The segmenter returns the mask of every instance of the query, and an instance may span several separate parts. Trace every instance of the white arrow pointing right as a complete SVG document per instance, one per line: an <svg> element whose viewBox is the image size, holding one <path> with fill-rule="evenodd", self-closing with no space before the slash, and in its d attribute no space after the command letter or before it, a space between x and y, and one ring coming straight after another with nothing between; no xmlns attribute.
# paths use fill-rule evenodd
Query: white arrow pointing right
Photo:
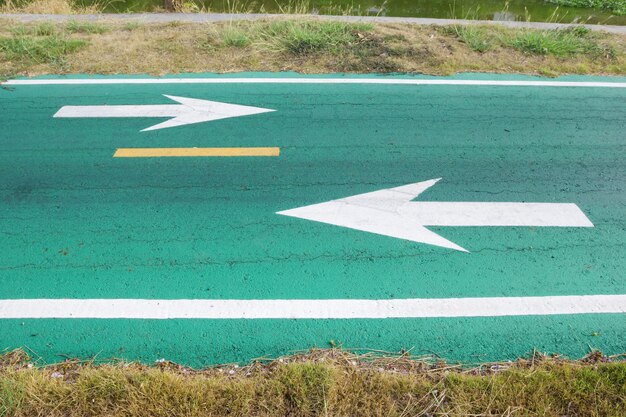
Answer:
<svg viewBox="0 0 626 417"><path fill-rule="evenodd" d="M53 116L57 118L79 118L156 117L160 118L171 117L171 119L142 130L147 131L198 123L203 122L276 111L270 109L197 99L165 95L164 96L180 104L150 105L112 105L90 106L64 106Z"/></svg>
<svg viewBox="0 0 626 417"><path fill-rule="evenodd" d="M427 189L437 183L440 179L431 180L353 196L279 212L277 214L300 218L432 245L467 252L467 250L429 230L424 226L512 226L593 227L592 223L574 203L520 203L498 202L415 202L411 201Z"/></svg>

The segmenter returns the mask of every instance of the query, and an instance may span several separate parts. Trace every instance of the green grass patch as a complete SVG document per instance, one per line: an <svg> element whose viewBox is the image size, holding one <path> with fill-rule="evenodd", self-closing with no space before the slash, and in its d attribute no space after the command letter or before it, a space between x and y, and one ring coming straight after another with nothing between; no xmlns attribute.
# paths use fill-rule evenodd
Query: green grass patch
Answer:
<svg viewBox="0 0 626 417"><path fill-rule="evenodd" d="M328 52L335 53L359 40L359 32L369 32L373 26L364 24L350 24L342 22L289 21L277 21L271 23L261 32L261 36L271 48L295 55L304 55L321 52Z"/></svg>
<svg viewBox="0 0 626 417"><path fill-rule="evenodd" d="M57 33L57 30L54 24L47 22L42 23L38 24L33 28L32 33L36 36L51 36Z"/></svg>
<svg viewBox="0 0 626 417"><path fill-rule="evenodd" d="M526 53L541 55L550 55L561 57L586 54L587 55L612 57L614 53L611 48L604 47L599 43L595 39L588 29L581 27L576 27L571 29L551 30L522 30L503 38L503 43L511 47Z"/></svg>
<svg viewBox="0 0 626 417"><path fill-rule="evenodd" d="M228 47L243 48L252 45L275 52L285 53L290 55L303 56L318 53L336 53L342 51L358 42L363 33L373 30L372 25L360 24L353 24L341 22L322 22L310 20L280 20L278 21L253 23L231 24L224 28L210 32L208 42L202 44L212 47Z"/></svg>
<svg viewBox="0 0 626 417"><path fill-rule="evenodd" d="M276 378L282 386L285 400L285 406L288 414L322 415L325 409L327 395L330 391L333 384L333 368L324 364L317 364L310 362L306 363L289 363L276 369Z"/></svg>
<svg viewBox="0 0 626 417"><path fill-rule="evenodd" d="M66 67L67 56L89 45L89 40L72 37L67 25L59 25L48 22L29 25L17 25L7 28L6 33L0 33L0 63L4 64L4 68L0 68L0 76L10 76L38 65L49 65L56 70L61 70Z"/></svg>
<svg viewBox="0 0 626 417"><path fill-rule="evenodd" d="M4 417L43 415L52 417L135 416L322 416L512 415L623 416L626 412L626 364L621 357L607 358L595 352L581 361L569 361L535 354L532 358L513 362L472 366L451 365L432 358L411 358L406 354L393 356L352 354L336 349L329 349L263 362L255 362L245 366L226 365L200 370L189 369L166 361L152 366L121 362L97 365L74 360L44 367L32 366L23 352L16 351L0 356L0 415Z"/></svg>
<svg viewBox="0 0 626 417"><path fill-rule="evenodd" d="M224 29L220 34L221 41L224 46L228 47L243 48L249 45L251 41L249 34L241 28L236 26L231 26Z"/></svg>
<svg viewBox="0 0 626 417"><path fill-rule="evenodd" d="M103 25L85 21L77 21L73 20L68 22L65 28L67 32L72 33L97 34L102 34L108 32L109 28Z"/></svg>
<svg viewBox="0 0 626 417"><path fill-rule="evenodd" d="M626 1L622 0L544 0L550 3L566 6L589 8L602 9L607 10L611 12L616 15L626 15Z"/></svg>
<svg viewBox="0 0 626 417"><path fill-rule="evenodd" d="M493 36L483 27L468 25L455 25L453 26L445 27L444 32L456 37L474 51L479 52L485 52L493 48L494 44Z"/></svg>
<svg viewBox="0 0 626 417"><path fill-rule="evenodd" d="M87 45L86 40L68 38L62 34L55 33L45 36L37 36L25 34L15 34L11 37L0 38L0 54L4 55L4 58L15 63L18 66L25 66L37 64L45 64L62 65L66 56Z"/></svg>
<svg viewBox="0 0 626 417"><path fill-rule="evenodd" d="M523 29L512 30L503 28L467 25L468 26L456 25L442 28L441 32L446 35L453 36L466 45L472 50L478 52L485 52L496 47L507 49L511 48L529 54L551 56L560 58L578 56L613 58L616 54L615 50L601 42L602 35L596 33L583 26L577 26L565 29L549 30Z"/></svg>
<svg viewBox="0 0 626 417"><path fill-rule="evenodd" d="M122 26L124 30L129 31L133 31L139 29L141 26L142 25L138 22L127 22L122 25Z"/></svg>

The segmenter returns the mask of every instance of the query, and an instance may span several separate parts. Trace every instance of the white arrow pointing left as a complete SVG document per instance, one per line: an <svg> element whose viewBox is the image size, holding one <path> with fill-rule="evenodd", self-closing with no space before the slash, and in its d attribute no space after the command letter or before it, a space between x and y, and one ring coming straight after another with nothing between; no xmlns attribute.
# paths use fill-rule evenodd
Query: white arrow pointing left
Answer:
<svg viewBox="0 0 626 417"><path fill-rule="evenodd" d="M386 189L278 212L277 214L305 219L431 245L467 252L464 248L427 229L426 226L527 226L550 227L593 227L592 223L576 205L571 203L462 202L437 202L411 201L440 180L439 179L432 180Z"/></svg>
<svg viewBox="0 0 626 417"><path fill-rule="evenodd" d="M57 118L100 118L119 117L123 118L130 117L155 117L160 118L171 117L171 119L142 130L147 131L179 126L227 118L257 114L276 111L271 109L240 105L197 99L165 95L164 96L180 104L160 105L113 105L91 106L64 106L53 116Z"/></svg>

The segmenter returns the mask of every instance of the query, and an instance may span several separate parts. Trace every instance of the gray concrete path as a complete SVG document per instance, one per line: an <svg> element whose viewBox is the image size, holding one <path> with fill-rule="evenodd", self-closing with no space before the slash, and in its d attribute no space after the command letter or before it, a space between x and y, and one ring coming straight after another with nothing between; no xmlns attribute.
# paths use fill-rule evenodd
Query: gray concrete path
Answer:
<svg viewBox="0 0 626 417"><path fill-rule="evenodd" d="M255 14L219 14L213 13L207 14L195 13L191 14L183 13L139 13L137 14L105 14L83 15L7 14L0 14L0 18L17 20L21 22L50 21L86 20L90 21L113 20L136 21L147 23L188 22L215 22L237 20L245 20L272 19L288 17L304 17L325 20L356 22L387 23L399 23L423 25L448 25L455 24L470 25L489 24L517 28L554 29L578 26L584 26L592 30L622 34L626 34L626 26L569 24L534 22L467 20L457 19L441 19L371 16L344 16L310 15Z"/></svg>

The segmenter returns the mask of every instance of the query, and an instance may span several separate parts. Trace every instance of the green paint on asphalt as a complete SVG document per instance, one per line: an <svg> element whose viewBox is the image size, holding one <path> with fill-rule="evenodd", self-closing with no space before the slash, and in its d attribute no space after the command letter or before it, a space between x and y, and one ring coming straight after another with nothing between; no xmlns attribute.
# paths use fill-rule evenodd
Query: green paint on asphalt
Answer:
<svg viewBox="0 0 626 417"><path fill-rule="evenodd" d="M531 356L534 347L541 352L556 352L580 358L589 352L590 347L610 353L624 350L624 314L600 315L516 317L359 320L89 320L85 319L63 320L44 319L36 320L7 320L3 322L3 344L10 346L26 346L45 361L62 361L68 355L82 357L97 355L98 361L114 357L138 360L149 363L161 358L197 367L208 364L238 362L265 356L271 357L313 347L330 348L330 342L346 348L377 348L399 352L402 348L416 356L436 353L444 358L471 363L513 359L522 356Z"/></svg>
<svg viewBox="0 0 626 417"><path fill-rule="evenodd" d="M464 86L241 84L18 86L0 91L0 271L0 298L295 299L373 299L625 294L626 224L625 89ZM162 356L194 365L247 359L328 344L331 339L352 347L394 350L414 347L418 352L434 351L451 360L511 359L536 347L580 357L591 345L612 354L624 351L626 326L623 313L601 315L369 320L0 320L0 349L26 345L51 362L59 354L152 360ZM466 253L274 214L279 211L438 177L444 178L419 197L425 201L501 201L574 203L594 222L595 228L488 227L434 227L430 229L471 251ZM148 132L139 131L166 119L144 118L110 118L60 119L51 117L63 106L172 104L163 94L274 109L278 111ZM111 158L116 148L155 147L241 147L281 147L278 158ZM565 77L559 80L624 82L625 78ZM471 74L455 79L531 79ZM241 76L283 77L294 75L237 74Z"/></svg>

